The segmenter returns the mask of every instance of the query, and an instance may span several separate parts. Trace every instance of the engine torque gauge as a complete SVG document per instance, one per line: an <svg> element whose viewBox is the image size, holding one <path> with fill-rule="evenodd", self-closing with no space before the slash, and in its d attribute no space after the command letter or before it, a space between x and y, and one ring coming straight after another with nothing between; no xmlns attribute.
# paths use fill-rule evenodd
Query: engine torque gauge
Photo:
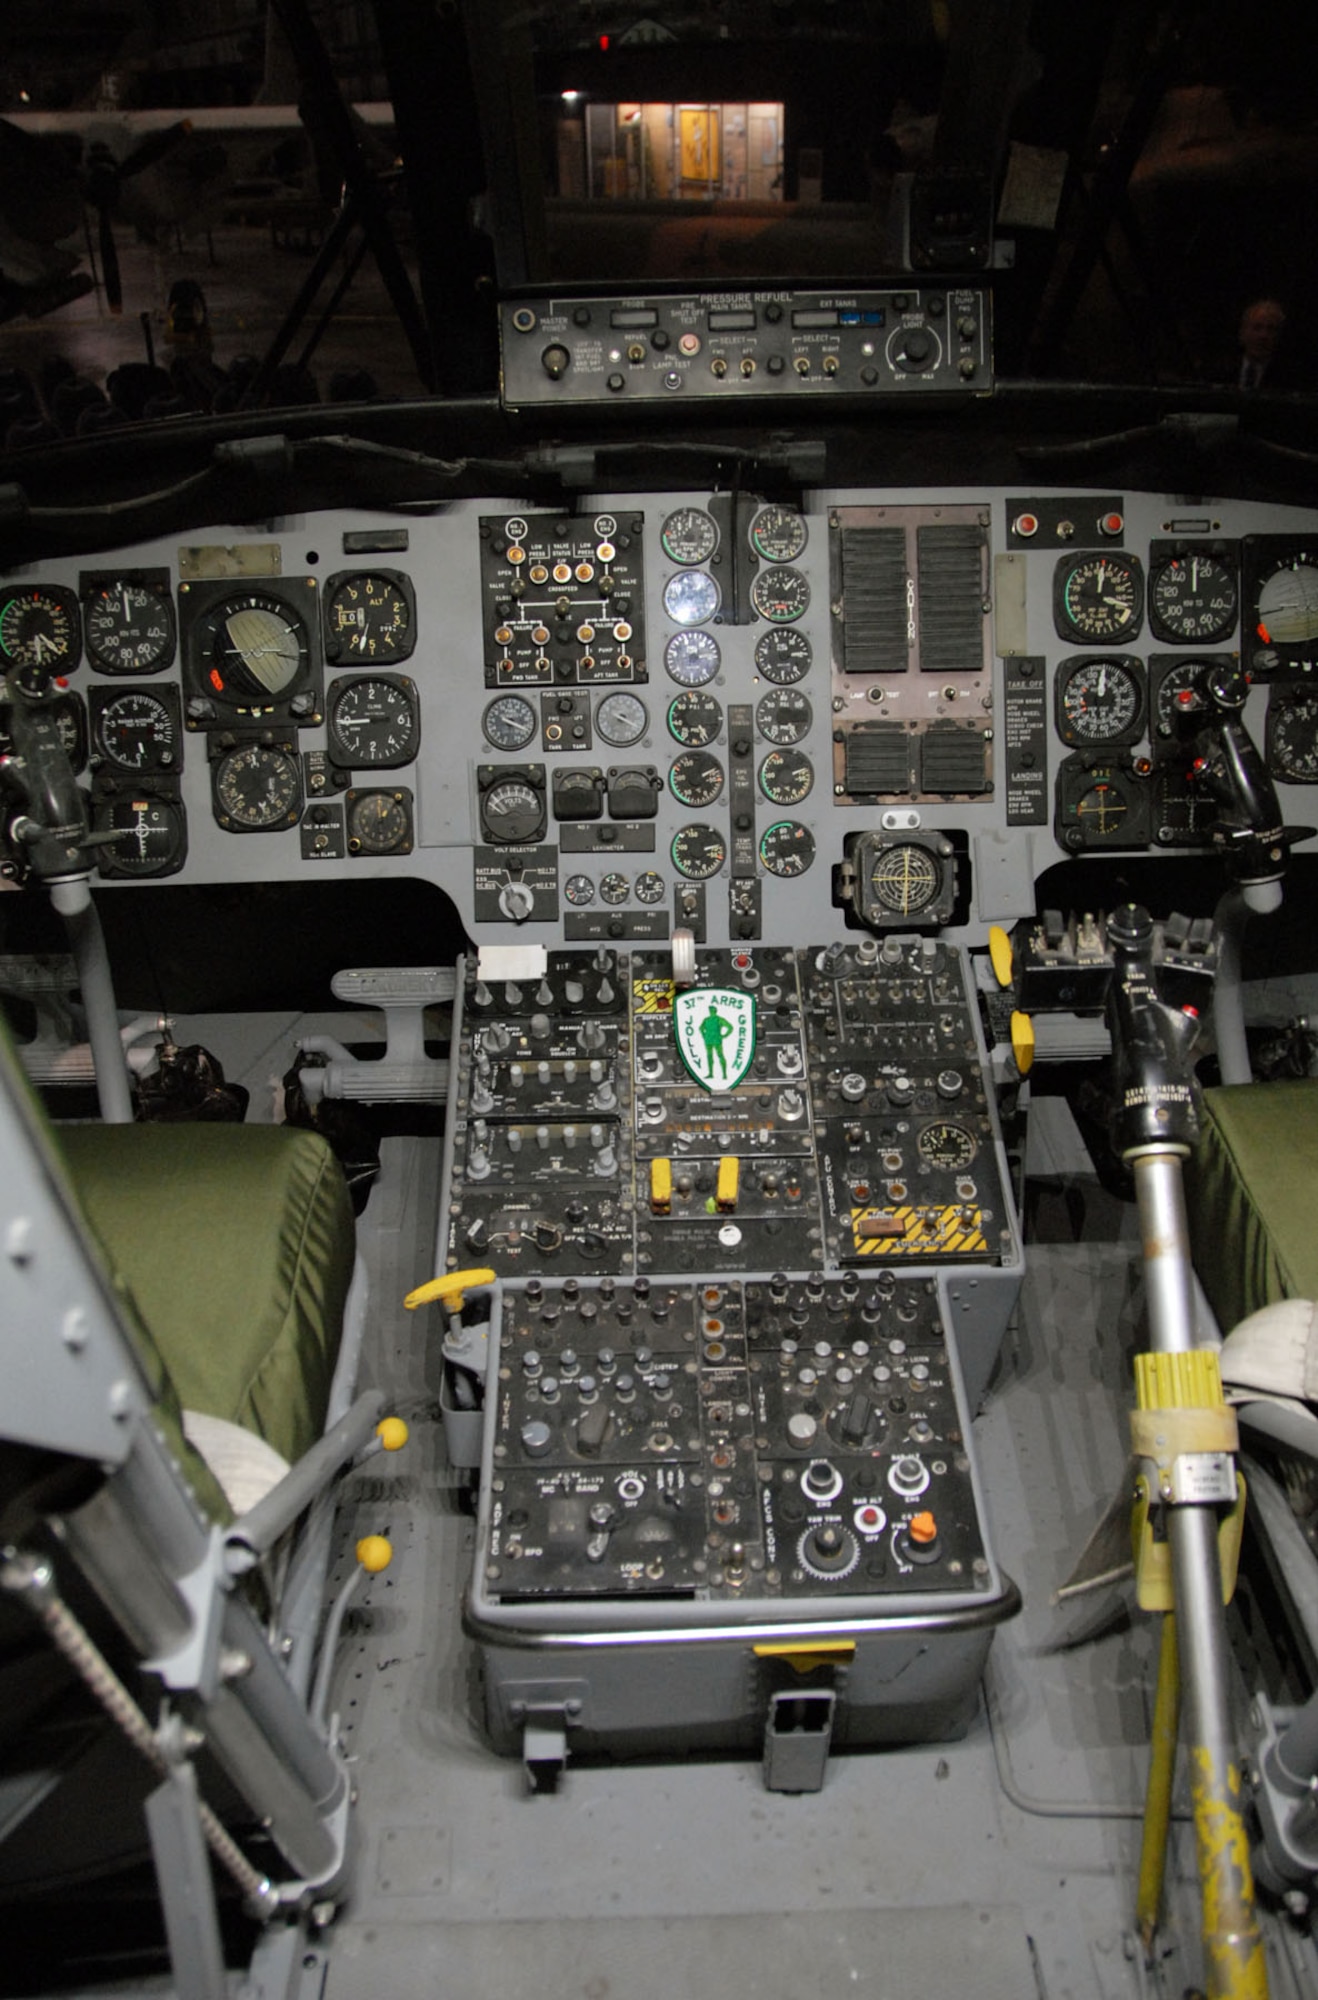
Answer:
<svg viewBox="0 0 1318 2000"><path fill-rule="evenodd" d="M1121 657L1082 657L1059 664L1055 685L1057 731L1063 742L1075 746L1134 742L1142 730L1145 711L1144 669L1140 662Z"/></svg>
<svg viewBox="0 0 1318 2000"><path fill-rule="evenodd" d="M1158 564L1156 557L1149 588L1150 624L1158 638L1175 643L1214 644L1226 638L1235 626L1238 610L1238 589L1234 567L1217 554L1187 548Z"/></svg>
<svg viewBox="0 0 1318 2000"><path fill-rule="evenodd" d="M1101 645L1132 639L1140 629L1143 606L1143 575L1137 559L1122 552L1093 551L1070 554L1059 562L1054 577L1054 621L1059 636L1078 644Z"/></svg>
<svg viewBox="0 0 1318 2000"><path fill-rule="evenodd" d="M149 674L163 669L174 657L176 630L167 572L162 572L157 582L154 574L82 577L84 635L89 662L95 670L109 674Z"/></svg>

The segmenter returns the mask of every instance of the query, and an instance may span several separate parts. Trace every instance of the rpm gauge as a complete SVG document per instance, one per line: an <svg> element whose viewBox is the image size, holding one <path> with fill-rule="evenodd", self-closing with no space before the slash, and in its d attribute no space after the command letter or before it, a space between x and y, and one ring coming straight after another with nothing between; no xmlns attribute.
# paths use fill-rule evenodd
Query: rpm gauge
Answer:
<svg viewBox="0 0 1318 2000"><path fill-rule="evenodd" d="M1141 663L1121 657L1097 658L1087 656L1059 665L1056 683L1056 723L1059 736L1067 745L1084 746L1133 742L1142 730L1145 708L1144 670Z"/></svg>
<svg viewBox="0 0 1318 2000"><path fill-rule="evenodd" d="M6 666L34 667L58 674L78 664L81 648L78 602L73 592L53 584L39 587L13 587L0 593L0 653Z"/></svg>
<svg viewBox="0 0 1318 2000"><path fill-rule="evenodd" d="M168 664L173 656L175 644L175 615L167 586L159 587L143 578L118 577L99 582L84 595L84 632L89 661L96 670L109 674L155 673Z"/></svg>
<svg viewBox="0 0 1318 2000"><path fill-rule="evenodd" d="M1175 643L1214 644L1228 636L1235 625L1238 608L1238 591L1233 567L1213 553L1190 550L1175 555L1154 569L1150 582L1149 605L1151 626L1158 637Z"/></svg>
<svg viewBox="0 0 1318 2000"><path fill-rule="evenodd" d="M1266 721L1265 750L1268 769L1273 777L1292 783L1318 783L1318 692L1273 689Z"/></svg>
<svg viewBox="0 0 1318 2000"><path fill-rule="evenodd" d="M1123 552L1075 553L1059 562L1054 579L1054 617L1058 635L1079 644L1101 645L1133 638L1140 628L1143 606L1143 579L1139 561Z"/></svg>

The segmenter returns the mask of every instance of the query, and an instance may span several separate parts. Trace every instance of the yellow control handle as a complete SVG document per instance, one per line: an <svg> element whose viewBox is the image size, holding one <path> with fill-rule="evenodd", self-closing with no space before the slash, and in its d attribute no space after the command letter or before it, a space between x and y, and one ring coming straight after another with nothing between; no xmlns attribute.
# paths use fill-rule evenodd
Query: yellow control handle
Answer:
<svg viewBox="0 0 1318 2000"><path fill-rule="evenodd" d="M410 1311L433 1302L439 1302L454 1312L460 1312L465 1305L465 1290L494 1283L496 1275L491 1268L474 1268L445 1274L435 1278L412 1291L405 1297L404 1304Z"/></svg>

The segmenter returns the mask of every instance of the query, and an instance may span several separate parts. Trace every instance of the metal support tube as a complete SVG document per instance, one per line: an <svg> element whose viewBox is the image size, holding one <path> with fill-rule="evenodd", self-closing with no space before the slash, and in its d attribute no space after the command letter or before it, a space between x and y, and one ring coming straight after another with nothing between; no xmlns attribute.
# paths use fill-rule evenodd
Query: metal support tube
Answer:
<svg viewBox="0 0 1318 2000"><path fill-rule="evenodd" d="M1209 1504L1173 1504L1167 1509L1167 1531L1171 1552L1186 1739L1203 1906L1202 1925L1208 2000L1267 2000L1267 1969L1255 1908L1249 1845L1241 1808L1241 1777L1230 1710L1229 1667L1215 1509ZM1180 1151L1151 1149L1132 1158L1144 1249L1151 1345L1156 1353L1192 1352L1197 1334Z"/></svg>
<svg viewBox="0 0 1318 2000"><path fill-rule="evenodd" d="M85 1009L102 1119L107 1123L132 1123L134 1115L130 1086L103 930L85 876L51 883L51 901L64 920L76 966Z"/></svg>
<svg viewBox="0 0 1318 2000"><path fill-rule="evenodd" d="M1163 1616L1156 1695L1151 1738L1151 1761L1145 1812L1137 1902L1137 1924L1146 1953L1151 1949L1162 1899L1180 1712L1180 1666L1175 1614L1169 1613Z"/></svg>

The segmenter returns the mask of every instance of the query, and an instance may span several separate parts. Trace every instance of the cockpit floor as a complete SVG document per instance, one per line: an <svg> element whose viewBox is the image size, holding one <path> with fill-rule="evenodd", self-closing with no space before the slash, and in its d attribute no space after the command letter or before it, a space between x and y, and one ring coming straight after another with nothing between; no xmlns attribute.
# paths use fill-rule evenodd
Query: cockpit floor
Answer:
<svg viewBox="0 0 1318 2000"><path fill-rule="evenodd" d="M982 2000L1109 2000L1184 1993L1199 1983L1198 1901L1192 1835L1180 1797L1168 1872L1168 1920L1150 1967L1134 1942L1134 1901L1157 1633L1123 1586L1057 1609L1050 1602L1122 1476L1129 1359L1139 1337L1141 1286L1132 1217L1088 1189L1089 1212L1117 1220L1107 1240L1037 1244L996 1389L976 1427L997 1552L1024 1592L1025 1611L995 1637L979 1715L960 1743L835 1754L820 1793L789 1797L764 1790L758 1763L741 1758L569 1766L556 1794L531 1796L520 1764L491 1754L482 1737L474 1653L459 1624L474 1528L459 1478L444 1465L437 1347L398 1301L430 1268L438 1187L433 1145L392 1139L362 1228L376 1300L371 1375L390 1388L413 1433L402 1462L358 1479L344 1514L343 1560L360 1533L386 1532L396 1556L354 1609L333 1692L360 1789L362 1853L356 1893L325 1942L325 2000L392 2000L392 1996L621 1995L637 2000L701 1993L975 1994ZM1274 1997L1315 1991L1296 1940L1269 1935Z"/></svg>

